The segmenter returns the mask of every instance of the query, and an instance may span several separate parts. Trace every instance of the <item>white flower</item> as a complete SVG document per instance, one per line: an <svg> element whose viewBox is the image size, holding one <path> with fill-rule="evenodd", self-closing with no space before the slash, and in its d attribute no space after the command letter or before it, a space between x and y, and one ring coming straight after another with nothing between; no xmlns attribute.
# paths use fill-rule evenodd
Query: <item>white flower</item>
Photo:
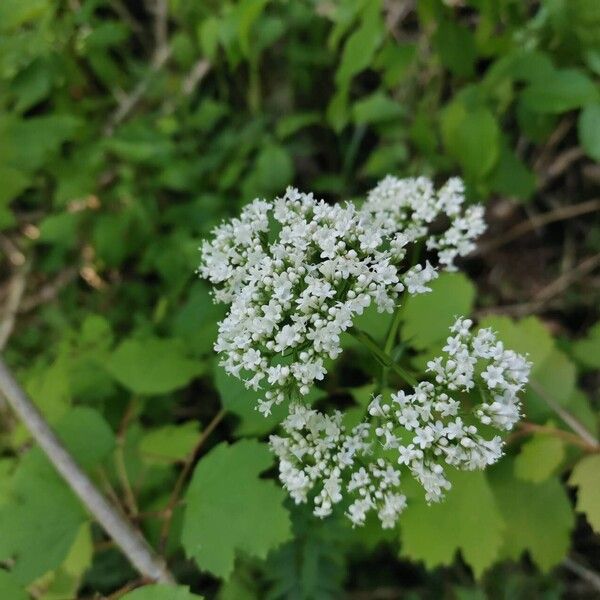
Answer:
<svg viewBox="0 0 600 600"><path fill-rule="evenodd" d="M449 328L454 335L448 337L444 355L432 359L427 367L436 381L420 381L409 394L403 390L392 393L388 402L382 393L374 396L368 406L366 420L348 432L343 424L341 412L328 416L300 404L294 404L282 425L285 436L270 436L270 446L279 459L280 480L296 502L307 502L310 492L314 493L314 514L323 519L347 496L350 503L345 513L354 526L362 526L371 510L376 513L383 528L394 527L407 502L401 491L401 468L407 469L424 488L426 502L440 502L451 486L445 472L448 466L463 470L482 469L498 460L502 454L502 440L497 434L488 438L479 431L479 423L501 430L509 430L519 418L520 408L518 393L526 383L530 366L524 357L503 348L489 328L472 334L472 320L460 318ZM482 401L473 407L474 395L469 395L468 404L463 404L465 391L476 389ZM385 458L372 456L379 450L385 452Z"/></svg>
<svg viewBox="0 0 600 600"><path fill-rule="evenodd" d="M258 406L267 415L273 405L308 393L314 381L324 379L326 358L335 359L341 352L341 335L352 325L353 319L373 303L380 312L392 312L398 306L401 293L406 289L409 294L425 293L431 290L428 284L437 277L437 270L429 261L409 267L404 261L408 244L424 240L428 249L437 251L437 260L443 267L452 268L454 258L471 250L473 238L483 231L482 210L473 206L463 211L464 192L461 180L451 179L437 194L430 180L423 178L401 180L388 176L372 191L360 210L352 202L332 206L290 187L285 195L270 202L258 199L243 208L241 215L214 228L212 240L203 242L199 274L214 285L214 300L229 305L228 313L220 323L215 349L221 356L221 364L230 375L240 378L249 388L260 389L268 382L271 394ZM432 223L443 214L451 221L447 230L434 234L430 231ZM282 360L289 370L277 369Z"/></svg>

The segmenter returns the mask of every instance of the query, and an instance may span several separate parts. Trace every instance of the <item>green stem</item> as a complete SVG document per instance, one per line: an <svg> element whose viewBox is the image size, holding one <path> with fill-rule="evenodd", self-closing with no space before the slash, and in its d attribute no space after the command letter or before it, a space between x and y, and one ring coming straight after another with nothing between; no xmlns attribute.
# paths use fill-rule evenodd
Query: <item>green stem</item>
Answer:
<svg viewBox="0 0 600 600"><path fill-rule="evenodd" d="M391 355L394 348L397 337L398 329L401 321L402 305L399 305L395 312L391 323L389 327L384 346L383 352L389 356ZM380 384L381 389L385 388L387 382L389 367L384 365L383 364L382 369Z"/></svg>
<svg viewBox="0 0 600 600"><path fill-rule="evenodd" d="M378 346L376 342L372 339L370 335L352 326L348 331L354 337L370 351L383 366L393 370L395 372L403 379L412 386L416 386L418 382L414 376L399 365L395 363L393 359L383 350Z"/></svg>

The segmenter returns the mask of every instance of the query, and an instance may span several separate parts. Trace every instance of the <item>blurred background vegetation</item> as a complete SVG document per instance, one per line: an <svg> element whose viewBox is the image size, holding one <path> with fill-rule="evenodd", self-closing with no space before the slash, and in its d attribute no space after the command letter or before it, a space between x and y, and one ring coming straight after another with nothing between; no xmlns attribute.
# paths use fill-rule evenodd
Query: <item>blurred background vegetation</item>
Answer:
<svg viewBox="0 0 600 600"><path fill-rule="evenodd" d="M0 0L0 348L31 396L99 484L164 552L178 579L207 598L381 599L408 598L598 598L600 594L600 456L598 452L600 301L600 3L596 0L238 0ZM199 243L214 225L257 196L273 197L290 183L332 202L360 196L385 174L426 175L440 182L457 173L465 179L470 200L485 202L489 230L476 254L463 262L467 276L450 275L438 281L439 292L408 307L403 326L417 364L439 343L453 314L470 310L534 360L533 386L527 393L525 425L510 439L508 457L490 474L460 488L444 507L408 511L399 532L351 531L334 519L320 523L291 505L294 538L273 549L236 553L235 571L224 576L186 558L181 542L181 510L178 506L165 542L163 513L180 470L204 429L223 407L227 411L203 451L220 441L251 437L262 441L276 423L253 413L250 400L217 369L211 349L221 311L195 276ZM27 430L3 410L0 438L0 595L8 600L117 597L139 578L33 449ZM326 385L331 406L360 405L366 395L355 351ZM336 378L355 390L350 397L335 396ZM225 473L222 493L245 494ZM217 537L204 542L244 547Z"/></svg>

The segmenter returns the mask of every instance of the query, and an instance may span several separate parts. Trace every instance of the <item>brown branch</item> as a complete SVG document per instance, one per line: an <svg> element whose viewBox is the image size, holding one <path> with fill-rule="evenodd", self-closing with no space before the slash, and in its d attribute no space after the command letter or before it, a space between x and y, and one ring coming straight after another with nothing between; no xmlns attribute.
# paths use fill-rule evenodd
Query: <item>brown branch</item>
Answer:
<svg viewBox="0 0 600 600"><path fill-rule="evenodd" d="M577 446L590 453L600 453L600 445L596 444L594 445L590 444L579 435L554 427L528 422L521 422L519 425L519 433L526 434L538 433L559 438L566 442Z"/></svg>
<svg viewBox="0 0 600 600"><path fill-rule="evenodd" d="M600 443L590 431L575 417L556 402L537 381L532 380L529 385L563 421L587 446L596 449L600 447Z"/></svg>
<svg viewBox="0 0 600 600"><path fill-rule="evenodd" d="M504 305L486 308L476 311L477 317L481 317L491 314L504 314L517 317L540 312L543 308L547 307L557 296L563 292L571 285L600 266L600 253L585 259L581 262L573 269L565 273L552 282L535 295L533 300L529 302Z"/></svg>
<svg viewBox="0 0 600 600"><path fill-rule="evenodd" d="M58 295L63 288L76 279L79 270L75 267L69 267L58 274L55 279L44 285L40 288L38 292L30 296L29 295L24 297L18 309L19 314L30 312L39 306L53 301Z"/></svg>
<svg viewBox="0 0 600 600"><path fill-rule="evenodd" d="M174 488L164 512L165 518L161 532L159 548L164 552L168 538L172 521L174 510L179 501L181 493L189 474L195 463L198 453L208 438L225 416L226 411L222 408L215 416L206 428L202 433L194 447L188 455L177 480Z"/></svg>
<svg viewBox="0 0 600 600"><path fill-rule="evenodd" d="M569 219L594 212L600 211L600 199L593 199L582 203L560 207L556 209L526 220L516 225L503 234L499 237L488 242L480 244L472 255L479 255L484 254L503 246L529 232L545 226L551 223Z"/></svg>
<svg viewBox="0 0 600 600"><path fill-rule="evenodd" d="M28 276L31 264L28 260L21 267L16 270L10 282L5 305L2 311L2 319L0 322L0 352L4 349L14 329L16 318L26 286Z"/></svg>

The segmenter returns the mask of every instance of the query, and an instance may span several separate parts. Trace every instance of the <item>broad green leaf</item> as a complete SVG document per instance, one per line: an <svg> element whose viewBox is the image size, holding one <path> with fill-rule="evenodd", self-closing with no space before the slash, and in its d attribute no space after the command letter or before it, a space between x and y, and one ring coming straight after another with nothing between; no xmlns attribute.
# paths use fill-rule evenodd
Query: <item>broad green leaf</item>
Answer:
<svg viewBox="0 0 600 600"><path fill-rule="evenodd" d="M406 301L403 312L402 340L420 350L426 349L443 340L450 334L449 328L457 316L467 315L471 312L475 296L475 287L463 273L443 273L430 284L432 291L428 293L409 297Z"/></svg>
<svg viewBox="0 0 600 600"><path fill-rule="evenodd" d="M188 587L163 584L152 584L141 587L122 596L122 600L199 600L203 597L190 592Z"/></svg>
<svg viewBox="0 0 600 600"><path fill-rule="evenodd" d="M369 96L355 103L353 107L353 119L358 124L375 123L397 119L405 114L405 112L400 104L381 92L375 92Z"/></svg>
<svg viewBox="0 0 600 600"><path fill-rule="evenodd" d="M291 532L288 514L283 505L285 494L277 483L260 478L260 474L271 466L273 458L267 446L253 440L243 440L231 445L222 443L201 459L196 468L185 498L186 506L182 534L182 542L187 555L195 560L201 569L225 579L232 573L237 552L264 559L268 552L290 538Z"/></svg>
<svg viewBox="0 0 600 600"><path fill-rule="evenodd" d="M382 177L389 173L398 171L402 165L406 164L409 156L409 152L406 144L400 141L389 145L382 145L375 149L369 156L367 161L360 171L361 175L377 177Z"/></svg>
<svg viewBox="0 0 600 600"><path fill-rule="evenodd" d="M417 49L415 44L404 44L395 42L389 43L382 48L375 61L375 66L383 71L383 79L386 87L393 88L399 84L409 71L410 67L414 64Z"/></svg>
<svg viewBox="0 0 600 600"><path fill-rule="evenodd" d="M263 397L261 393L247 388L239 379L229 375L220 367L216 367L215 376L215 384L220 396L223 407L241 419L235 433L240 436L255 435L263 435L273 430L286 416L288 408L286 402L274 407L270 416L266 417L257 411L257 400Z"/></svg>
<svg viewBox="0 0 600 600"><path fill-rule="evenodd" d="M597 533L600 533L600 455L593 455L585 457L578 462L573 471L569 480L569 485L578 486L576 510L585 514L588 522Z"/></svg>
<svg viewBox="0 0 600 600"><path fill-rule="evenodd" d="M177 339L148 338L144 339L131 338L123 341L109 357L106 367L110 374L125 387L137 394L149 395L164 394L188 385L192 380L202 372L202 365L196 360L191 360L186 356L183 344Z"/></svg>
<svg viewBox="0 0 600 600"><path fill-rule="evenodd" d="M43 589L44 593L40 596L40 600L63 600L67 598L75 598L85 572L91 565L94 551L90 523L86 522L81 526L73 544L65 560L57 569L46 574L32 585L39 589Z"/></svg>
<svg viewBox="0 0 600 600"><path fill-rule="evenodd" d="M0 3L0 31L8 31L28 23L43 16L51 7L49 0L3 0Z"/></svg>
<svg viewBox="0 0 600 600"><path fill-rule="evenodd" d="M12 572L21 583L28 584L47 572L55 569L66 560L82 525L88 520L88 516L72 492L55 471L39 448L35 447L22 460L12 476L10 484L10 500L0 506L0 559L16 558ZM71 410L57 426L57 433L69 451L84 468L90 469L108 456L114 445L114 437L111 430L99 413L89 408L80 407Z"/></svg>
<svg viewBox="0 0 600 600"><path fill-rule="evenodd" d="M25 119L18 119L14 118L0 121L0 156L6 156L6 161L12 166L24 171L32 171L40 168L48 158L58 153L62 144L73 137L82 123L81 118L71 115L55 113L47 116L38 116Z"/></svg>
<svg viewBox="0 0 600 600"><path fill-rule="evenodd" d="M537 80L530 84L522 93L522 101L532 111L543 113L560 113L579 108L592 103L598 102L600 95L597 87L582 71L575 69L556 70L544 79Z"/></svg>
<svg viewBox="0 0 600 600"><path fill-rule="evenodd" d="M488 174L494 166L499 156L500 144L500 130L496 118L490 110L483 106L468 106L460 100L456 100L442 112L442 131L444 143L448 152L460 164L468 178L479 180Z"/></svg>
<svg viewBox="0 0 600 600"><path fill-rule="evenodd" d="M156 428L145 433L140 442L139 451L147 462L154 463L173 463L183 460L190 452L198 440L199 434L199 426L197 422L193 421L189 421L180 425L171 424Z"/></svg>
<svg viewBox="0 0 600 600"><path fill-rule="evenodd" d="M536 364L530 376L530 382L525 395L525 412L529 418L540 420L553 413L549 405L548 399L562 406L568 407L569 400L574 394L576 387L576 367L563 352L555 348L550 353L543 362Z"/></svg>
<svg viewBox="0 0 600 600"><path fill-rule="evenodd" d="M429 506L420 498L412 499L401 518L401 554L413 560L424 562L426 567L430 569L438 566L452 564L458 550L472 568L476 576L480 577L487 568L491 566L498 557L502 541L502 534L505 525L491 490L483 473L476 472L454 472L451 477L453 487L447 494L446 499L440 503Z"/></svg>
<svg viewBox="0 0 600 600"><path fill-rule="evenodd" d="M539 319L535 317L529 317L515 322L506 316L489 316L480 321L480 327L491 327L498 335L499 339L503 341L506 347L523 354L527 354L529 360L533 363L532 374L536 373L538 369L553 350L554 344L551 334Z"/></svg>
<svg viewBox="0 0 600 600"><path fill-rule="evenodd" d="M570 533L574 525L574 517L568 497L559 479L551 478L539 484L529 483L516 478L513 473L513 464L509 459L505 459L490 472L490 482L500 509L504 516L506 525L502 550L502 556L518 560L526 550L542 571L547 571L559 563L567 554L570 544Z"/></svg>
<svg viewBox="0 0 600 600"><path fill-rule="evenodd" d="M17 168L0 163L0 181L2 181L2 186L0 186L0 208L6 205L18 196L30 183L30 179L24 172Z"/></svg>
<svg viewBox="0 0 600 600"><path fill-rule="evenodd" d="M528 200L536 189L536 177L516 154L505 144L503 144L500 153L498 162L494 170L490 176L490 184L493 190L505 196L517 198L521 200Z"/></svg>
<svg viewBox="0 0 600 600"><path fill-rule="evenodd" d="M600 321L597 321L588 331L585 337L572 343L572 353L577 360L588 369L600 369Z"/></svg>
<svg viewBox="0 0 600 600"><path fill-rule="evenodd" d="M438 53L439 58L444 66L457 75L465 77L472 76L474 69L474 64L477 56L474 37L470 30L451 20L443 20L439 25L434 38Z"/></svg>
<svg viewBox="0 0 600 600"><path fill-rule="evenodd" d="M30 597L22 587L18 579L11 573L0 568L0 598L3 598L7 600L30 600Z"/></svg>
<svg viewBox="0 0 600 600"><path fill-rule="evenodd" d="M554 436L541 434L537 434L523 444L518 456L516 457L514 469L515 475L520 479L534 483L539 483L549 478L558 468L561 464L565 456L565 451L564 442L559 438Z"/></svg>
<svg viewBox="0 0 600 600"><path fill-rule="evenodd" d="M597 102L584 107L579 116L578 123L578 133L580 142L587 155L597 161L600 161L600 103Z"/></svg>

